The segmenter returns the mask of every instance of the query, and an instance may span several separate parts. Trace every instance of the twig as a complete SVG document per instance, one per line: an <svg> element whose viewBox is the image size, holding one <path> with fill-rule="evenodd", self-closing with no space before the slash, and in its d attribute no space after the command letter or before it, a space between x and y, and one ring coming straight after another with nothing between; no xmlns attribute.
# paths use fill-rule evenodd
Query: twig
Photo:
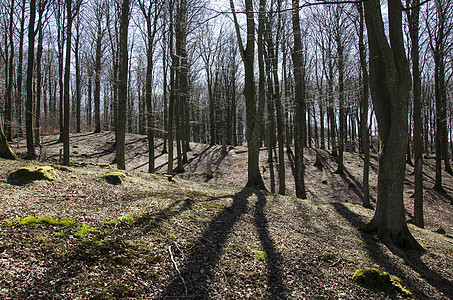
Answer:
<svg viewBox="0 0 453 300"><path fill-rule="evenodd" d="M184 253L179 247L176 241L174 241L175 246L182 255L184 259L185 261L186 259L186 257Z"/></svg>
<svg viewBox="0 0 453 300"><path fill-rule="evenodd" d="M169 249L170 257L178 274L184 286L185 293L186 297L188 293L187 291L187 287L185 281L180 272L176 262L174 259L171 248L171 246L169 246L168 251Z"/></svg>
<svg viewBox="0 0 453 300"><path fill-rule="evenodd" d="M330 267L334 267L338 265L340 263L342 259L341 258L336 261L336 262L331 265L330 266Z"/></svg>

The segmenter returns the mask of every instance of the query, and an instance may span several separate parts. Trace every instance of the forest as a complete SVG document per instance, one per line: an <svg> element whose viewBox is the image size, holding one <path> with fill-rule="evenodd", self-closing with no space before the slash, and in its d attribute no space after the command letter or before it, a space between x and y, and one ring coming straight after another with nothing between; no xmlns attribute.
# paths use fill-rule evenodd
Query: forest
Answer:
<svg viewBox="0 0 453 300"><path fill-rule="evenodd" d="M451 299L453 295L453 60L453 0L315 0L311 1L287 0L0 0L0 298L9 299L314 299L373 299L380 298Z"/></svg>

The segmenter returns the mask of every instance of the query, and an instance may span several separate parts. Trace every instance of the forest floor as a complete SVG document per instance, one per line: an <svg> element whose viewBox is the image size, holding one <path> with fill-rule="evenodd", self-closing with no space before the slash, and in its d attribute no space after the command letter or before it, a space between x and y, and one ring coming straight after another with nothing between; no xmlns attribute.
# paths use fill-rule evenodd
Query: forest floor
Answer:
<svg viewBox="0 0 453 300"><path fill-rule="evenodd" d="M361 206L361 181L363 162L361 155L345 152L345 175L334 174L336 163L326 150L306 149L306 181L308 200L294 198L293 157L286 152L286 197L274 193L278 188L277 165L267 163L267 149L261 151L261 170L270 194L244 188L247 176L247 155L245 146L229 147L226 155L222 155L220 147L192 144L185 170L170 181L162 174L166 171L167 155L161 154L162 142L157 143L156 174L147 174L147 138L139 135L127 135L127 176L121 185L110 185L99 177L112 170L111 164L114 157L114 133L105 132L98 134L85 133L71 135L71 167L58 165L61 144L56 143L58 136L44 136L39 161L0 161L0 299L106 299L117 298L182 299L186 298L233 299L370 299L403 298L407 296L396 288L385 291L353 281L352 276L356 269L374 267L399 277L416 299L453 299L453 177L445 173L443 179L446 194L431 190L434 178L434 158L425 159L425 230L409 225L411 232L428 252L424 254L403 250L384 244L375 237L356 230L372 218L373 211ZM38 181L22 184L13 181L8 175L20 166L53 165L58 175L56 181ZM408 221L412 216L413 206L411 197L413 186L412 167L408 166L405 187L405 201ZM375 206L377 170L376 154L373 153L370 180L372 201ZM12 147L19 154L25 152L24 140ZM322 158L322 170L313 166L317 152ZM42 222L27 222L26 216L41 217ZM212 180L207 177L209 167L213 174ZM50 220L64 220L58 223Z"/></svg>

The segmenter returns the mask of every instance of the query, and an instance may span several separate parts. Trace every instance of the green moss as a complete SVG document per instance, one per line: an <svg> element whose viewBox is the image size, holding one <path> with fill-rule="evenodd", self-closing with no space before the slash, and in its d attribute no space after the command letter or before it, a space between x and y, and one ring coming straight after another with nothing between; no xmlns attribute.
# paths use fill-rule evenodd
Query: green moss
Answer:
<svg viewBox="0 0 453 300"><path fill-rule="evenodd" d="M89 234L92 234L100 232L97 229L90 226L86 224L82 224L81 226L77 228L78 232L74 235L78 237L83 237Z"/></svg>
<svg viewBox="0 0 453 300"><path fill-rule="evenodd" d="M56 237L61 238L65 236L65 234L61 232L55 232L54 235Z"/></svg>
<svg viewBox="0 0 453 300"><path fill-rule="evenodd" d="M252 250L252 254L254 258L260 261L266 261L268 259L268 255L267 254L265 251L256 250Z"/></svg>
<svg viewBox="0 0 453 300"><path fill-rule="evenodd" d="M53 167L49 166L36 166L34 167L23 167L18 169L10 174L10 178L20 181L25 181L46 180L52 181L56 180L56 175Z"/></svg>
<svg viewBox="0 0 453 300"><path fill-rule="evenodd" d="M22 225L33 225L37 222L37 218L33 216L28 216L19 221L19 224Z"/></svg>
<svg viewBox="0 0 453 300"><path fill-rule="evenodd" d="M38 218L36 223L46 223L53 226L62 226L64 227L73 225L75 222L74 220L69 218L65 218L58 220L48 217L45 216L43 217Z"/></svg>
<svg viewBox="0 0 453 300"><path fill-rule="evenodd" d="M130 216L123 216L115 219L112 219L103 221L103 224L112 226L116 226L118 223L123 222L128 223L130 224L134 222L134 218Z"/></svg>
<svg viewBox="0 0 453 300"><path fill-rule="evenodd" d="M122 184L124 179L126 178L126 175L124 173L115 171L116 172L110 172L102 175L101 178L105 180L107 182L115 185Z"/></svg>
<svg viewBox="0 0 453 300"><path fill-rule="evenodd" d="M413 298L413 293L408 290L404 288L403 283L399 278L384 271L374 268L363 268L355 271L352 277L353 280L359 283L372 287L376 288L381 291L387 293L394 291L398 292L404 296L409 298Z"/></svg>

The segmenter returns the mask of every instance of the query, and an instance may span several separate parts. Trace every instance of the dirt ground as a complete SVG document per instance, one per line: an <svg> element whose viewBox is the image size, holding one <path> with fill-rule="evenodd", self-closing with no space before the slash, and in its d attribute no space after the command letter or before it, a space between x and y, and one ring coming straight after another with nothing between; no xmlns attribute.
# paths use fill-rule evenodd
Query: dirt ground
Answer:
<svg viewBox="0 0 453 300"><path fill-rule="evenodd" d="M362 186L363 154L344 152L344 175L338 175L334 173L337 167L336 159L327 151L308 147L305 151L306 174L305 179L308 199L326 202L337 202L362 203ZM184 165L185 172L175 176L196 181L240 186L245 186L247 179L247 150L246 146L228 147L226 155L221 155L221 146L211 146L202 144L190 143L191 151L187 153L189 163ZM435 159L434 155L427 155L424 160L424 202L425 228L453 235L453 219L451 215L453 208L453 175L443 172L443 187L447 193L440 193L432 189L434 185ZM95 164L104 163L113 164L115 155L114 132L104 132L99 134L85 133L71 135L71 161L81 164ZM132 134L128 134L126 142L126 170L148 172L148 146L146 136ZM273 163L267 163L268 149L262 148L260 155L260 166L266 186L270 192L278 192L278 164L276 149L273 154ZM63 144L57 143L58 135L51 135L42 137L42 147L39 152L41 159L54 162L59 160L60 150ZM414 184L413 167L407 164L404 198L407 211L407 219L411 220L413 216L413 192ZM286 195L295 195L294 178L294 153L285 152ZM377 175L378 167L376 150L371 155L370 180L370 196L374 206L377 195ZM155 139L156 172L167 172L168 154L162 154L163 140ZM19 144L13 144L13 149L18 152L25 152L25 141L21 140ZM314 166L315 158L317 153L321 156L323 165L322 171ZM213 179L208 179L207 168L211 168ZM175 157L174 166L177 161Z"/></svg>
<svg viewBox="0 0 453 300"><path fill-rule="evenodd" d="M113 132L97 134L86 133L71 136L71 166L58 165L61 144L56 143L58 136L44 136L40 156L42 162L0 160L0 299L403 299L409 296L396 287L385 290L351 280L355 271L362 268L377 268L400 278L402 287L411 292L414 299L453 299L453 244L451 212L452 177L444 175L446 195L436 193L430 189L433 179L432 158L426 159L425 206L427 230L409 225L411 233L426 248L426 253L407 251L383 243L376 237L356 230L372 217L374 211L361 207L361 179L362 159L358 154L345 153L345 176L333 174L336 162L326 151L311 149L306 150L308 200L245 188L247 157L246 147L228 148L228 155L221 155L220 147L192 144L185 170L170 180L163 173L147 174L147 141L143 135L127 135L127 170L122 185L110 185L100 176L113 170L109 165L114 159ZM20 166L53 165L57 176L55 181L16 182L8 175ZM266 185L271 192L277 189L277 166L267 163L267 151L263 148L261 166ZM408 166L405 197L409 220L411 209L412 169ZM289 153L286 164L287 194L293 195L292 157ZM156 143L157 172L166 172L167 156L161 154L161 143ZM371 191L373 202L376 198L376 156L372 156ZM322 171L313 166L317 151L322 156L323 166ZM24 141L13 147L19 154L25 152ZM212 180L206 175L210 163L213 176ZM29 223L31 216L45 221ZM70 223L57 224L65 220Z"/></svg>

